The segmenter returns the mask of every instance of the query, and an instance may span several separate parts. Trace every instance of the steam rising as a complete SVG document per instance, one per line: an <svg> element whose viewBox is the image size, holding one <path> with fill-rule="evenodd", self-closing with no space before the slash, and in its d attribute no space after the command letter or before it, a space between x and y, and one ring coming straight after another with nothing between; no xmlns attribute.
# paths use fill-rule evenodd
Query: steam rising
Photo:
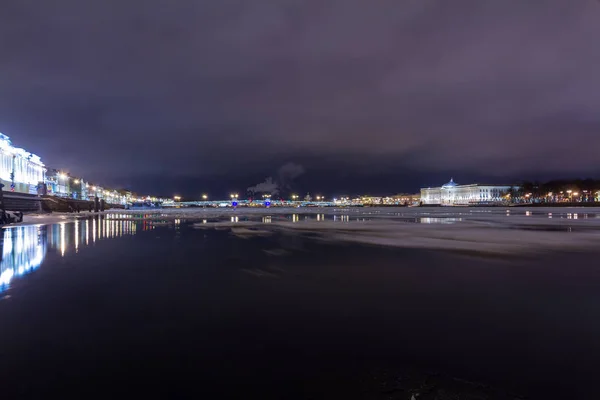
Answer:
<svg viewBox="0 0 600 400"><path fill-rule="evenodd" d="M255 185L247 188L247 192L253 194L265 194L276 195L280 193L280 191L286 191L291 189L291 185L294 179L295 179L302 175L305 171L304 167L302 165L290 162L290 163L285 164L278 169L276 182L272 177L267 177L264 182Z"/></svg>

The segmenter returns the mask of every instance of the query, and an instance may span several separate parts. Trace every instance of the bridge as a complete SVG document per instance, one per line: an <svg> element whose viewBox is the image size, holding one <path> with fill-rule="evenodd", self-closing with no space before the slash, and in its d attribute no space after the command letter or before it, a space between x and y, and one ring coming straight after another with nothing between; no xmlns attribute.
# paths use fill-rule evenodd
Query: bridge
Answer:
<svg viewBox="0 0 600 400"><path fill-rule="evenodd" d="M163 207L243 207L325 207L342 206L346 204L338 204L328 201L298 201L276 200L265 201L263 200L219 200L207 201L176 201L162 203Z"/></svg>

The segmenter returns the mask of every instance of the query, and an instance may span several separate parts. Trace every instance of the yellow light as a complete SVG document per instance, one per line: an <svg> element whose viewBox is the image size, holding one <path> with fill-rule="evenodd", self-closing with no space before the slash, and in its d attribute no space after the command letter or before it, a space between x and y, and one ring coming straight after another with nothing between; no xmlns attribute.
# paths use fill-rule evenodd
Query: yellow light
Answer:
<svg viewBox="0 0 600 400"><path fill-rule="evenodd" d="M209 197L205 194L203 194L202 197L203 200L205 200Z"/></svg>

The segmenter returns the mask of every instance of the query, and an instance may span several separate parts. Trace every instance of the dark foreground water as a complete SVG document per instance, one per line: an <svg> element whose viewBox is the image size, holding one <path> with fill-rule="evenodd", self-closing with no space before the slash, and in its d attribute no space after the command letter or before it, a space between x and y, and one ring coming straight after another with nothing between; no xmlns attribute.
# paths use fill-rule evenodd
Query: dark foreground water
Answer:
<svg viewBox="0 0 600 400"><path fill-rule="evenodd" d="M522 398L600 399L596 375L600 361L600 267L594 254L564 254L525 259L517 257L495 259L428 251L324 244L294 236L240 239L226 231L196 230L184 221L160 225L144 222L94 219L72 223L4 229L0 281L0 398L75 398L159 397L163 398L408 399L419 391L422 398L464 398ZM463 391L462 397L450 397L455 392Z"/></svg>

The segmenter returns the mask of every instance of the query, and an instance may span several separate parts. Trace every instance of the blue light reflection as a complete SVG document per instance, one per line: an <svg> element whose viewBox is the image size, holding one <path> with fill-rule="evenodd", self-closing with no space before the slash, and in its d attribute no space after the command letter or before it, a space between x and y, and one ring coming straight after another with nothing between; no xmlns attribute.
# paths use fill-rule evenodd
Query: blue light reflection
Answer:
<svg viewBox="0 0 600 400"><path fill-rule="evenodd" d="M13 279L26 274L39 267L44 259L47 250L45 241L45 237L42 233L41 228L37 226L22 226L20 227L14 227L3 230L2 259L0 263L0 292L5 290Z"/></svg>
<svg viewBox="0 0 600 400"><path fill-rule="evenodd" d="M128 235L133 235L139 230L149 230L154 228L153 221L135 221L126 219L128 215L114 214L100 216L90 219L84 219L44 226L21 226L7 227L2 230L2 243L0 269L0 293L6 291L16 279L40 267L48 251L56 250L59 255L63 257L72 252L77 253L84 247L96 245L96 241Z"/></svg>

